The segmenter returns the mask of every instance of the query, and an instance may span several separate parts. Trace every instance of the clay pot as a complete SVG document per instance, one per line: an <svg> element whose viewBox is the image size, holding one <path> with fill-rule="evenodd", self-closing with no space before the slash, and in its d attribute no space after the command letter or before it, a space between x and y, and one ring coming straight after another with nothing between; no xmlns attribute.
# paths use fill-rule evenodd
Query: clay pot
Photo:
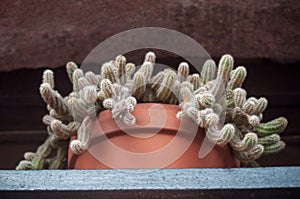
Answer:
<svg viewBox="0 0 300 199"><path fill-rule="evenodd" d="M176 115L180 109L177 105L145 103L137 104L133 113L136 119L136 125L132 126L123 125L123 123L117 123L112 119L110 111L107 110L99 113L98 118L90 125L91 135L91 140L89 149L80 155L76 155L69 150L68 161L68 165L69 169L96 169L119 168L231 168L240 166L239 161L233 157L230 149L228 145L223 146L215 145L205 157L199 158L199 151L203 143L205 135L204 129L200 128L190 119L177 120ZM208 144L206 140L204 144Z"/></svg>

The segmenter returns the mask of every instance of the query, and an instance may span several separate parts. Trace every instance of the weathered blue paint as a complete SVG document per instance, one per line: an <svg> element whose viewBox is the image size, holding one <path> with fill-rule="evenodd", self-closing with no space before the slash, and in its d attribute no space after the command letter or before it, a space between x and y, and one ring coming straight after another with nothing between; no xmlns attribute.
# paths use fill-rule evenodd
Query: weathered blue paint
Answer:
<svg viewBox="0 0 300 199"><path fill-rule="evenodd" d="M241 189L272 189L276 188L289 189L300 189L300 167L267 167L265 168L256 168L252 169L248 168L230 169L168 169L146 170L52 170L30 171L22 171L4 170L0 171L0 191L31 191L35 190L44 191L89 191L96 190L108 191L112 190L119 191L144 190L208 190Z"/></svg>

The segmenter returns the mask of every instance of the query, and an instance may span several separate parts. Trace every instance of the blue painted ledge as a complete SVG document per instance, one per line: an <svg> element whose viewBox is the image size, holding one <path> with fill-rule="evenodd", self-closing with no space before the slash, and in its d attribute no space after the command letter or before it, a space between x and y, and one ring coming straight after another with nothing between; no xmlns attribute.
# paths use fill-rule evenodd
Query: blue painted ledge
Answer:
<svg viewBox="0 0 300 199"><path fill-rule="evenodd" d="M30 171L20 171L4 170L0 171L0 196L16 198L25 196L33 198L70 197L75 198L79 197L97 198L100 196L143 198L172 196L173 197L197 197L201 196L210 198L216 196L246 198L254 196L269 197L273 194L275 198L283 196L282 198L289 196L289 199L295 196L300 196L300 167L266 167L264 168L214 169L184 169L128 170L52 170Z"/></svg>

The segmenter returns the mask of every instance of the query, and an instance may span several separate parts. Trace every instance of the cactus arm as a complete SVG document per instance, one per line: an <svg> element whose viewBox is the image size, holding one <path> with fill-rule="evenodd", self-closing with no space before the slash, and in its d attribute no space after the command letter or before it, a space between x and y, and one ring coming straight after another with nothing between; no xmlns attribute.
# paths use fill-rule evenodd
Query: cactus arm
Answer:
<svg viewBox="0 0 300 199"><path fill-rule="evenodd" d="M96 86L100 83L101 79L101 76L99 75L94 74L92 71L88 71L87 73L86 71L85 78L89 83L90 85L94 85Z"/></svg>
<svg viewBox="0 0 300 199"><path fill-rule="evenodd" d="M201 81L202 81L199 75L200 74L193 74L191 77L190 81L192 84L193 85L193 89L196 90L201 86Z"/></svg>
<svg viewBox="0 0 300 199"><path fill-rule="evenodd" d="M88 80L84 77L80 77L78 80L78 89L79 91L83 90L84 87L90 86L90 84Z"/></svg>
<svg viewBox="0 0 300 199"><path fill-rule="evenodd" d="M100 84L101 91L103 91L105 98L110 98L115 96L115 92L113 88L112 82L108 79L103 79Z"/></svg>
<svg viewBox="0 0 300 199"><path fill-rule="evenodd" d="M66 65L66 70L69 78L72 83L73 83L73 74L76 69L78 69L78 66L73 62L68 62Z"/></svg>
<svg viewBox="0 0 300 199"><path fill-rule="evenodd" d="M140 73L141 72L142 72L146 80L146 82L148 82L152 79L151 78L153 71L153 64L150 62L144 62L141 67Z"/></svg>
<svg viewBox="0 0 300 199"><path fill-rule="evenodd" d="M217 68L215 62L212 60L210 59L206 61L203 66L201 73L202 80L202 84L204 85L208 82L214 79L215 77Z"/></svg>
<svg viewBox="0 0 300 199"><path fill-rule="evenodd" d="M133 91L132 95L137 99L141 99L143 97L144 93L146 90L146 79L143 73L139 72L135 73L135 74L133 78Z"/></svg>
<svg viewBox="0 0 300 199"><path fill-rule="evenodd" d="M52 130L59 138L64 139L68 139L70 136L75 135L76 131L76 122L72 122L67 125L63 124L61 121L57 120L53 120L50 125L50 126Z"/></svg>
<svg viewBox="0 0 300 199"><path fill-rule="evenodd" d="M252 148L252 149L248 151L244 151L240 152L238 151L234 153L237 158L242 162L247 164L248 163L257 159L262 156L262 155L264 151L264 147L262 145L258 144L256 145Z"/></svg>
<svg viewBox="0 0 300 199"><path fill-rule="evenodd" d="M230 80L228 84L228 88L233 90L234 89L242 86L243 83L247 75L247 72L245 67L241 66L238 67L234 70L232 71L230 76Z"/></svg>
<svg viewBox="0 0 300 199"><path fill-rule="evenodd" d="M254 112L254 114L259 115L263 112L264 112L267 107L268 103L267 99L263 97L259 99L258 98Z"/></svg>
<svg viewBox="0 0 300 199"><path fill-rule="evenodd" d="M235 129L233 125L231 124L226 124L220 131L216 125L210 127L206 132L206 134L210 141L219 145L224 145L231 141L235 133Z"/></svg>
<svg viewBox="0 0 300 199"><path fill-rule="evenodd" d="M70 100L69 98L68 104L72 113L73 116L78 119L81 120L80 118L82 118L86 116L88 112L87 113L87 108L88 108L82 99L72 98Z"/></svg>
<svg viewBox="0 0 300 199"><path fill-rule="evenodd" d="M233 93L233 99L236 107L238 107L242 108L242 107L246 101L246 96L247 94L245 90L240 88L238 88L234 90Z"/></svg>
<svg viewBox="0 0 300 199"><path fill-rule="evenodd" d="M157 98L162 101L166 101L170 96L172 92L171 89L172 85L175 81L176 75L173 71L168 71L165 75L161 84L156 93Z"/></svg>
<svg viewBox="0 0 300 199"><path fill-rule="evenodd" d="M119 79L118 78L118 71L116 66L112 63L106 62L108 63L104 63L101 68L101 72L102 82L105 79L107 79L111 81L113 83L117 83Z"/></svg>
<svg viewBox="0 0 300 199"><path fill-rule="evenodd" d="M89 143L90 139L90 135L89 126L90 119L87 115L87 117L85 117L82 123L77 132L77 139L71 141L70 146L70 150L71 148L72 152L78 155L81 154L87 150Z"/></svg>
<svg viewBox="0 0 300 199"><path fill-rule="evenodd" d="M95 86L87 86L83 88L82 92L83 96L83 100L88 104L94 104L96 102L97 98L97 91Z"/></svg>
<svg viewBox="0 0 300 199"><path fill-rule="evenodd" d="M48 83L53 90L55 86L54 80L54 76L53 71L48 69L49 70L45 70L43 73L42 82L44 83Z"/></svg>
<svg viewBox="0 0 300 199"><path fill-rule="evenodd" d="M177 71L177 75L178 79L180 82L180 83L184 81L186 81L187 78L189 74L189 65L185 62L181 62L183 63L180 63Z"/></svg>
<svg viewBox="0 0 300 199"><path fill-rule="evenodd" d="M124 85L125 84L127 80L126 71L126 61L127 61L125 57L122 55L120 55L116 57L116 62L118 69L118 76L120 81L121 82L119 83Z"/></svg>
<svg viewBox="0 0 300 199"><path fill-rule="evenodd" d="M236 151L247 151L251 149L257 144L258 140L257 135L255 133L251 133L251 132L246 134L243 139L241 139L237 129L235 134L230 142L230 146Z"/></svg>
<svg viewBox="0 0 300 199"><path fill-rule="evenodd" d="M258 138L258 143L264 145L264 146L273 144L280 141L280 136L277 134L273 134L263 137Z"/></svg>
<svg viewBox="0 0 300 199"><path fill-rule="evenodd" d="M80 90L79 87L78 83L79 84L78 80L83 77L84 77L83 71L81 69L77 69L72 73L72 77L73 89L76 93L77 92Z"/></svg>
<svg viewBox="0 0 300 199"><path fill-rule="evenodd" d="M146 53L145 57L144 62L151 62L153 65L155 63L156 57L155 53L151 51L150 51Z"/></svg>
<svg viewBox="0 0 300 199"><path fill-rule="evenodd" d="M254 113L256 104L252 101L247 101L243 104L242 109L245 113L250 114L250 115Z"/></svg>
<svg viewBox="0 0 300 199"><path fill-rule="evenodd" d="M16 170L33 170L34 168L31 161L25 160L21 160L23 161L20 161L16 168Z"/></svg>
<svg viewBox="0 0 300 199"><path fill-rule="evenodd" d="M34 157L32 161L31 161L33 169L36 170L40 170L45 168L45 160L44 158L40 156L35 156L37 157Z"/></svg>
<svg viewBox="0 0 300 199"><path fill-rule="evenodd" d="M151 90L151 85L147 85L146 88L146 90L144 96L142 100L144 102L149 102L153 103L159 100L157 98L155 92L152 88Z"/></svg>
<svg viewBox="0 0 300 199"><path fill-rule="evenodd" d="M43 99L46 103L50 105L50 107L54 109L59 115L67 115L69 114L69 110L67 104L58 92L54 91L48 83L43 83L40 87L40 92Z"/></svg>
<svg viewBox="0 0 300 199"><path fill-rule="evenodd" d="M135 64L131 63L127 63L125 67L127 78L127 80L131 80L131 78L133 74L134 73L136 68Z"/></svg>
<svg viewBox="0 0 300 199"><path fill-rule="evenodd" d="M285 147L286 146L285 142L282 141L278 141L278 142L268 145L264 146L264 155L268 155L278 153L282 151Z"/></svg>
<svg viewBox="0 0 300 199"><path fill-rule="evenodd" d="M256 126L255 128L255 132L258 136L262 137L273 134L274 133L280 133L284 131L284 130L287 126L287 121L284 117L280 117L278 118L266 123L262 123Z"/></svg>
<svg viewBox="0 0 300 199"><path fill-rule="evenodd" d="M214 89L216 82L216 80L214 80L207 82L207 83L196 90L195 89L194 94L200 94L204 92L209 91L213 89Z"/></svg>

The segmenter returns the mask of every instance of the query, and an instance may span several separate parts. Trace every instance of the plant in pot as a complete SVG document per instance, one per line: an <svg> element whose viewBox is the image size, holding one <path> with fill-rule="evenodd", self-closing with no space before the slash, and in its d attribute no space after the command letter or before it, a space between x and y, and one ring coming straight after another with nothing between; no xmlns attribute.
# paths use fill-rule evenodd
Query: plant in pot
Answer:
<svg viewBox="0 0 300 199"><path fill-rule="evenodd" d="M66 168L67 161L70 169L128 168L162 168L161 161L165 168L208 168L240 167L240 162L245 166L258 166L255 160L262 156L279 152L284 149L285 145L278 134L284 131L287 125L287 120L282 117L263 123L263 112L267 107L267 99L261 98L247 97L247 93L241 87L246 77L246 69L242 65L234 69L234 61L231 55L223 55L217 67L214 61L210 59L205 62L200 73L190 74L189 64L185 62L180 63L177 70L166 69L153 75L156 56L153 52L148 52L140 68L136 68L134 63L128 63L125 57L121 55L102 65L100 74L96 74L90 71L85 73L73 62L67 63L66 67L68 75L73 85L73 90L67 97L62 97L54 88L54 73L50 70L46 70L43 75L43 82L40 87L41 96L47 104L48 114L43 117L43 121L46 125L49 135L46 141L34 152L26 152L16 169L20 170L31 169L57 169ZM209 150L204 156L199 158L199 153L203 144L209 144ZM117 150L111 146L115 146L124 150ZM176 159L170 158L175 154Z"/></svg>

